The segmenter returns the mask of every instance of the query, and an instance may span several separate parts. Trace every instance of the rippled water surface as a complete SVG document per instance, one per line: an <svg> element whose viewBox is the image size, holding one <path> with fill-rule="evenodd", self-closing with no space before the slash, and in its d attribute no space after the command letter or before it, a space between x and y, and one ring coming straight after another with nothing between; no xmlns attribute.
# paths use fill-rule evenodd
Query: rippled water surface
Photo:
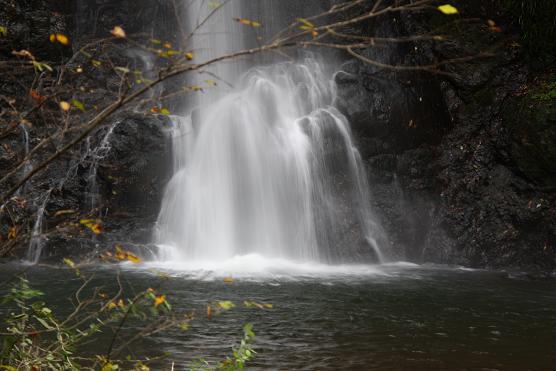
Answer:
<svg viewBox="0 0 556 371"><path fill-rule="evenodd" d="M243 257L220 265L192 264L184 266L168 264L162 265L122 266L124 281L136 290L146 289L160 280L156 272L164 272L169 276L163 287L176 312L196 310L198 314L189 331L170 330L137 344L132 350L136 354L158 351L170 353L169 364L174 361L176 370L184 369L194 358L221 359L230 354L230 347L241 338L243 323L252 322L257 335L255 345L257 356L250 366L255 369L412 369L556 369L556 280L552 277L539 277L518 273L475 271L459 268L420 266L400 263L382 266L343 266L333 267L295 264L282 261L269 262L256 257ZM65 298L80 284L67 270L44 267L36 267L27 272L29 277L40 288L59 300L50 302L51 306L68 306ZM237 308L209 320L205 315L207 302L230 300L238 304ZM115 267L96 268L96 281L107 286L114 285ZM245 300L273 303L273 310L248 309L239 305ZM4 267L1 278L16 271L22 267ZM227 276L235 277L232 283L223 282Z"/></svg>

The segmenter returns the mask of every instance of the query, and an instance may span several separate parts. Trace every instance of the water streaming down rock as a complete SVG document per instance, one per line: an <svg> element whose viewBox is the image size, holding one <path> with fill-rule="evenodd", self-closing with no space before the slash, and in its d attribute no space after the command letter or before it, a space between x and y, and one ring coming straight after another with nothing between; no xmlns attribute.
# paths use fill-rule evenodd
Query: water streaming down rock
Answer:
<svg viewBox="0 0 556 371"><path fill-rule="evenodd" d="M92 211L99 206L100 197L101 198L97 180L99 165L109 153L111 149L110 141L114 130L118 125L120 121L117 121L108 127L99 144L95 146L91 147L91 138L89 137L86 142L87 146L84 159L85 160L90 162L87 178L87 191L89 200L90 210Z"/></svg>
<svg viewBox="0 0 556 371"><path fill-rule="evenodd" d="M167 188L156 229L156 241L161 247L161 259L222 261L236 256L255 253L265 257L332 263L362 261L380 261L384 259L379 247L385 239L369 208L368 185L359 154L352 141L349 125L344 116L333 107L334 87L321 61L312 57L306 57L297 62L283 62L251 69L238 79L248 66L244 60L228 62L211 67L208 72L233 86L199 95L195 107L188 106L189 116L174 118L175 128L173 132L174 175ZM200 62L250 46L249 37L242 34L234 17L247 17L256 20L261 4L231 0L203 24L210 12L203 1L192 1L189 7L198 6L197 13L189 12L189 33L197 31L190 44ZM274 19L275 27L279 27L279 20Z"/></svg>
<svg viewBox="0 0 556 371"><path fill-rule="evenodd" d="M42 252L43 244L45 240L44 231L44 223L46 207L50 199L51 194L53 189L49 189L45 194L39 204L36 214L35 222L34 222L32 231L26 256L26 261L30 263L35 264L39 262Z"/></svg>
<svg viewBox="0 0 556 371"><path fill-rule="evenodd" d="M332 105L334 88L317 59L308 58L299 63L288 62L253 69L246 74L235 89L223 98L202 109L201 121L195 126L190 118L182 120L174 138L175 174L167 189L158 223L158 243L174 247L172 258L210 260L221 260L250 253L296 260L333 262L354 260L366 254L382 260L376 239L382 235L368 207L368 187L358 153L352 142L348 122Z"/></svg>
<svg viewBox="0 0 556 371"><path fill-rule="evenodd" d="M91 136L85 141L79 157L72 158L67 165L65 176L59 179L54 179L48 190L34 201L36 209L35 218L25 259L27 263L34 264L39 262L43 254L43 248L48 238L45 233L47 218L48 214L47 209L51 200L53 192L62 190L67 182L76 176L81 166L86 165L88 168L86 179L87 201L91 212L95 212L102 217L102 210L95 210L100 204L100 194L97 182L98 170L99 165L106 157L111 149L110 140L114 130L121 123L117 121L106 128L102 134L97 144L93 146Z"/></svg>

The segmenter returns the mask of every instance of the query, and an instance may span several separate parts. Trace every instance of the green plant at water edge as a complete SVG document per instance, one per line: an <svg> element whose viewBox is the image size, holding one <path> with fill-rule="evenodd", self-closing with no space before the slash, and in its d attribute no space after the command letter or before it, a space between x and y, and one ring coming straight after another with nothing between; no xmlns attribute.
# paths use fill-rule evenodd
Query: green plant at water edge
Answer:
<svg viewBox="0 0 556 371"><path fill-rule="evenodd" d="M171 329L188 332L190 321L194 318L193 314L175 314L165 295L160 293L158 289L149 288L130 298L124 298L124 292L119 275L117 279L119 288L115 294L109 296L98 287L89 287L92 279L85 276L69 259L66 263L82 281L82 285L73 296L73 306L69 315L61 317L55 314L43 300L46 296L43 292L33 289L26 278L21 278L8 289L1 302L0 313L3 318L1 326L0 370L93 370L109 371L118 370L134 370L147 371L149 362L160 361L168 355L153 358L143 354L141 359L133 359L124 353L134 341ZM238 347L233 349L233 355L213 368L206 362L199 363L198 370L242 370L247 362L254 357L255 352L252 346L254 335L251 323L244 326L244 336ZM100 340L98 336L102 336L102 343L108 346L102 355L83 354L83 344ZM230 301L220 301L213 304L215 316L236 306ZM135 321L134 331L123 331L128 321Z"/></svg>
<svg viewBox="0 0 556 371"><path fill-rule="evenodd" d="M25 278L20 278L18 283L13 285L2 301L4 316L2 330L2 347L0 355L0 369L11 370L59 370L92 369L113 370L117 369L116 363L111 360L111 356L119 354L122 347L115 347L115 341L126 319L148 320L152 325L144 327L139 335L147 336L154 331L162 330L180 324L176 319L169 317L170 307L163 296L156 296L152 290L147 290L130 299L123 300L121 289L114 297L109 297L95 288L92 297L81 298L81 294L91 280L84 279L83 285L75 294L76 303L71 314L63 319L58 318L42 299L46 295L42 292L32 289ZM105 355L94 357L81 357L78 353L79 347L87 340L93 340L95 334L111 332L114 334ZM135 339L133 335L129 340L123 342L125 346ZM140 369L142 362L131 362Z"/></svg>
<svg viewBox="0 0 556 371"><path fill-rule="evenodd" d="M78 367L71 360L75 345L81 337L87 337L91 332L98 331L95 325L80 334L65 328L46 305L37 299L45 295L39 291L31 289L28 280L21 278L18 285L11 288L9 294L5 296L2 305L11 303L16 306L9 309L9 313L5 314L4 320L7 333L2 334L2 350L0 354L0 367L9 370L30 369L28 370L53 369L65 370Z"/></svg>
<svg viewBox="0 0 556 371"><path fill-rule="evenodd" d="M252 346L252 342L255 336L253 329L253 325L249 323L246 323L243 328L244 336L240 343L239 347L233 349L232 357L228 357L225 361L220 362L215 366L211 366L209 362L203 359L198 360L190 366L190 371L230 371L243 370L247 362L253 359L256 353Z"/></svg>

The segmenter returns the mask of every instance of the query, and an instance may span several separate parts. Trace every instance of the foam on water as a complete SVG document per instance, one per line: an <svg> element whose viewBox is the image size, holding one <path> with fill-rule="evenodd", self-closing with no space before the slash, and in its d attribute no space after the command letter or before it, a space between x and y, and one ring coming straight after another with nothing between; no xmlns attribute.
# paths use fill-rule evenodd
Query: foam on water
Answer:
<svg viewBox="0 0 556 371"><path fill-rule="evenodd" d="M128 263L122 265L124 269L136 271L148 271L167 274L174 277L182 277L187 279L207 281L222 280L229 277L235 280L250 281L272 281L327 280L350 280L377 277L392 277L399 276L401 271L405 271L421 267L415 264L404 262L390 263L383 265L375 265L365 264L349 265L345 264L333 265L314 262L299 262L278 258L266 258L258 254L248 254L235 256L225 260L173 260L146 262L139 265Z"/></svg>

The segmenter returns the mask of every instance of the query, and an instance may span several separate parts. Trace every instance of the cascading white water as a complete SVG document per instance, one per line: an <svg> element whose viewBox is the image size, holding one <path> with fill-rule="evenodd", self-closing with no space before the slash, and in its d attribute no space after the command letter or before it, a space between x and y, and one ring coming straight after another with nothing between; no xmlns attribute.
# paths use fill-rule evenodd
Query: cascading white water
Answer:
<svg viewBox="0 0 556 371"><path fill-rule="evenodd" d="M381 236L381 229L375 222L369 206L368 186L360 157L352 141L349 125L344 116L332 106L334 98L334 86L324 70L323 63L312 57L296 62L284 62L269 66L253 68L236 81L240 64L214 68L211 72L236 85L225 94L207 94L197 101L198 105L186 118L174 118L176 126L173 137L174 175L167 188L158 221L156 239L161 248L161 260L184 260L223 261L238 255L257 254L265 257L332 263L356 260L361 257L373 256L375 261L383 259L377 241ZM241 36L229 41L234 18L241 9L237 1L235 6L221 12L213 22L217 32L202 32L200 39L192 38L193 46L204 45L203 61L242 46ZM224 31L226 36L223 40L218 37Z"/></svg>
<svg viewBox="0 0 556 371"><path fill-rule="evenodd" d="M235 90L205 109L199 125L191 125L191 119L181 120L182 127L174 138L176 172L167 189L158 223L158 243L177 247L173 253L184 259L220 260L250 253L307 261L327 260L335 246L346 224L342 217L348 217L381 259L378 248L373 238L379 233L368 207L365 177L357 151L354 147L345 117L332 107L333 92L320 63L313 59L307 59L300 63L282 63L249 71Z"/></svg>

